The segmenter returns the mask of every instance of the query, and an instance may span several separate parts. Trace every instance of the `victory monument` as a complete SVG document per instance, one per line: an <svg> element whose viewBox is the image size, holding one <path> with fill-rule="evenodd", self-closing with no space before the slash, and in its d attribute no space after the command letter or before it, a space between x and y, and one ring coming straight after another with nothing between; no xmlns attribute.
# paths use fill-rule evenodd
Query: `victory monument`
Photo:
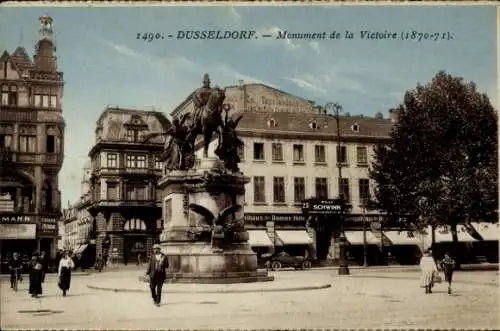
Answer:
<svg viewBox="0 0 500 331"><path fill-rule="evenodd" d="M236 134L236 128L241 116L234 119L228 115L229 108L224 103L226 91L217 87L211 87L208 74L204 75L203 87L196 90L192 96L194 111L181 114L172 120L172 126L162 134L167 137L163 156L164 166L164 177L157 183L162 199L164 229L160 238L162 250L169 258L170 266L170 281L177 282L206 283L231 283L265 281L274 280L264 271L257 271L257 259L248 242L248 235L244 225L244 202L245 184L251 180L239 170L238 146L243 144ZM209 145L213 138L217 138L216 157L208 157ZM203 157L197 161L195 154L195 145L203 142Z"/></svg>

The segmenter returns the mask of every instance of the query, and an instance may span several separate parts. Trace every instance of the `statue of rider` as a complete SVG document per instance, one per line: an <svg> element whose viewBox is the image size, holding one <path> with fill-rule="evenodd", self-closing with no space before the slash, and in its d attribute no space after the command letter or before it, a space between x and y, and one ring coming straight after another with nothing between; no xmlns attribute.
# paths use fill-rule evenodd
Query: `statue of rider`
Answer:
<svg viewBox="0 0 500 331"><path fill-rule="evenodd" d="M208 74L204 74L203 81L203 86L195 91L192 98L194 105L193 123L195 123L196 122L201 110L207 103L212 89L210 85L210 79Z"/></svg>

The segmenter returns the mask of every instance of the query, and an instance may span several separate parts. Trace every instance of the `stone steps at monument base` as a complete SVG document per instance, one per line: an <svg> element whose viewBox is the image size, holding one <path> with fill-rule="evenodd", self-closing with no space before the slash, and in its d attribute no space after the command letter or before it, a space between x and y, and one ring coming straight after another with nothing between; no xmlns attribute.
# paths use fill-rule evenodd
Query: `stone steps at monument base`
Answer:
<svg viewBox="0 0 500 331"><path fill-rule="evenodd" d="M267 271L257 271L255 272L232 272L210 273L168 273L165 282L168 283L189 283L212 284L222 284L245 283L273 281L275 276L269 276ZM147 277L139 276L140 281L148 282Z"/></svg>

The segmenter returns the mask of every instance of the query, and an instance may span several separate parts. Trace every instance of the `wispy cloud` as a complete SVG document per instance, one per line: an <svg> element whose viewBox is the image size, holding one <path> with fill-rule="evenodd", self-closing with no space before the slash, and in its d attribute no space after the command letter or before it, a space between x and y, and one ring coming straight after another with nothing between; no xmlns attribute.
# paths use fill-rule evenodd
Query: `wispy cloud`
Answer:
<svg viewBox="0 0 500 331"><path fill-rule="evenodd" d="M320 94L325 95L327 94L325 89L317 84L313 78L309 76L305 76L307 77L283 77L283 79L287 80L292 82L301 88L309 90Z"/></svg>
<svg viewBox="0 0 500 331"><path fill-rule="evenodd" d="M284 30L276 26L269 28L264 28L258 29L258 34L261 35L270 35L273 37L271 38L267 38L263 40L268 40L273 42L274 43L278 43L282 42L285 47L285 49L290 50L296 50L300 48L299 44L295 43L290 39L289 38L277 39L279 33L284 31ZM262 43L263 38L261 38L257 40Z"/></svg>
<svg viewBox="0 0 500 331"><path fill-rule="evenodd" d="M139 59L148 64L156 68L156 69L161 68L171 71L172 70L186 70L197 71L202 70L201 65L195 62L194 62L183 56L163 57L143 52L140 52L133 50L126 46L118 44L108 40L100 39L100 41L109 47L113 50L121 55L132 58Z"/></svg>
<svg viewBox="0 0 500 331"><path fill-rule="evenodd" d="M229 13L230 18L231 18L237 21L241 21L242 18L240 14L234 6L230 6L228 7Z"/></svg>
<svg viewBox="0 0 500 331"><path fill-rule="evenodd" d="M316 41L311 41L310 43L309 41L309 46L315 53L319 55L320 53L320 47L318 42Z"/></svg>
<svg viewBox="0 0 500 331"><path fill-rule="evenodd" d="M219 74L222 77L220 78L226 80L230 84L234 84L241 80L245 83L259 83L267 85L272 87L276 87L275 85L267 81L262 80L258 78L242 73L227 65L222 63L220 63L212 67L213 71Z"/></svg>

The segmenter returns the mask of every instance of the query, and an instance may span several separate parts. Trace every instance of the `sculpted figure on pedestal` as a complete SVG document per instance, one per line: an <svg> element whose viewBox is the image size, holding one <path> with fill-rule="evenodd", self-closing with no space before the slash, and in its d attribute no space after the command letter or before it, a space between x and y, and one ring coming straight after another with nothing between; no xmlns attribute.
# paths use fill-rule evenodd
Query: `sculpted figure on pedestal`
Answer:
<svg viewBox="0 0 500 331"><path fill-rule="evenodd" d="M222 131L221 138L217 147L215 153L223 163L225 168L230 171L235 172L239 171L238 163L241 162L238 151L244 144L242 140L238 138L236 131L236 127L241 119L243 115L238 116L235 120L229 117L227 109L226 111L225 119L222 126Z"/></svg>
<svg viewBox="0 0 500 331"><path fill-rule="evenodd" d="M203 216L205 223L210 226L211 236L210 236L212 246L214 241L218 239L226 243L231 243L232 239L232 232L237 230L235 224L240 223L233 221L229 221L229 217L240 210L241 210L242 206L238 205L231 205L225 208L217 215L215 215L209 210L204 206L193 203L189 204L189 209L202 216ZM202 235L200 233L200 238Z"/></svg>

